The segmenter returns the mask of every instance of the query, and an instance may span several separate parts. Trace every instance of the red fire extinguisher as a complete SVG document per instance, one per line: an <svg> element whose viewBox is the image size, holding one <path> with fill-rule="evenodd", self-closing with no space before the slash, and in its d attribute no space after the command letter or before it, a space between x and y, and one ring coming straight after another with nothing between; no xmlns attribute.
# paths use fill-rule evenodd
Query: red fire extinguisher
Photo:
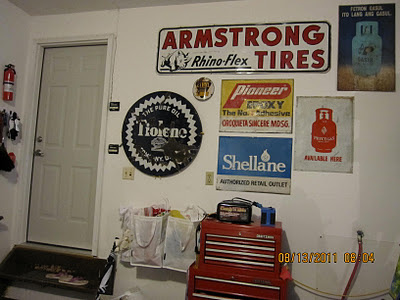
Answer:
<svg viewBox="0 0 400 300"><path fill-rule="evenodd" d="M3 87L3 100L6 101L12 101L14 96L14 91L15 79L16 75L15 66L11 64L7 64L9 65L6 65L4 70Z"/></svg>
<svg viewBox="0 0 400 300"><path fill-rule="evenodd" d="M330 153L336 146L336 141L337 133L336 124L332 120L332 109L324 108L316 109L316 121L312 125L312 147L314 147L316 152L325 153Z"/></svg>

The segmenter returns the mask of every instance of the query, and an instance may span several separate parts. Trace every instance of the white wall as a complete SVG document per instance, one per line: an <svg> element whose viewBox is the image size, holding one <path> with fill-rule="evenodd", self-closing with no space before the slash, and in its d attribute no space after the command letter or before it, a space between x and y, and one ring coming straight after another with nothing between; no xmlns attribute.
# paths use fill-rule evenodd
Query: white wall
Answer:
<svg viewBox="0 0 400 300"><path fill-rule="evenodd" d="M5 0L0 0L0 65L3 72L3 66L11 63L15 65L17 74L15 96L14 101L8 102L0 101L0 110L15 111L21 116L22 127L24 128L25 115L23 109L24 105L23 100L24 92L23 87L25 83L26 63L26 51L29 40L29 25L30 19L28 15ZM0 258L4 257L8 252L13 239L13 230L17 209L15 203L17 190L21 187L20 178L26 175L19 173L19 168L23 163L24 159L21 155L23 152L24 142L12 142L6 139L6 147L8 152L14 152L17 158L16 163L16 168L10 172L0 171L0 213L4 218L0 223Z"/></svg>
<svg viewBox="0 0 400 300"><path fill-rule="evenodd" d="M122 151L120 155L106 155L104 163L104 180L102 190L101 220L98 256L107 257L114 237L121 234L118 207L132 204L139 207L150 205L167 197L173 207L180 208L189 203L198 204L209 212L215 211L218 202L236 195L276 207L278 216L286 233L289 248L293 252L338 252L338 264L293 264L292 271L295 279L323 291L339 294L343 291L352 270L352 265L343 263L342 252L357 251L356 230L361 228L365 233L364 252L375 252L375 264L363 264L353 289L353 294L363 294L389 288L399 253L400 231L400 221L397 215L400 210L397 154L400 152L400 139L397 131L400 125L398 114L400 110L399 92L336 92L338 21L338 5L369 3L360 1L345 1L309 0L304 1L284 0L279 1L245 0L235 2L133 9L114 11L42 17L32 17L31 33L29 49L33 50L34 39L74 37L110 33L115 33L117 37L112 95L112 100L121 102L121 112L108 112L106 135L106 143L120 143L122 123L126 112L135 101L148 93L159 90L171 90L184 96L192 102L200 116L205 134L200 152L192 164L180 174L168 178L156 179L135 171L135 181L122 181L122 167L131 165ZM294 78L295 96L355 96L354 174L342 174L293 171L291 196L256 193L240 193L216 191L214 186L204 186L205 171L216 171L218 140L219 97L222 79L253 79ZM207 74L216 84L216 91L212 99L206 102L195 101L191 91L194 81L202 75L160 75L156 73L156 60L158 33L161 28L198 25L283 22L288 21L328 21L332 27L331 70L323 74L303 74L299 73L242 75L228 74ZM136 286L153 288L153 292L167 299L182 299L185 291L185 275L170 271L128 267L120 264L118 268L115 290L116 295ZM296 286L290 298L311 299L315 297ZM31 86L27 83L24 102L26 111L30 108L29 90ZM33 64L29 61L27 81L31 80ZM1 177L0 188L6 185L5 179ZM399 90L399 73L395 84ZM17 199L21 204L27 199ZM398 39L395 48L400 49ZM9 194L14 198L13 189Z"/></svg>

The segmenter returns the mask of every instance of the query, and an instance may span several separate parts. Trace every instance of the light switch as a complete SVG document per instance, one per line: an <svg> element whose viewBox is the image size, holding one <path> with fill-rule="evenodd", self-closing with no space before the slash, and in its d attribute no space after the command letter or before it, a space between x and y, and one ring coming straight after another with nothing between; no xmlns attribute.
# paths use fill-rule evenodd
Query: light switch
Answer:
<svg viewBox="0 0 400 300"><path fill-rule="evenodd" d="M206 176L205 183L207 185L213 185L214 183L214 172L206 172Z"/></svg>

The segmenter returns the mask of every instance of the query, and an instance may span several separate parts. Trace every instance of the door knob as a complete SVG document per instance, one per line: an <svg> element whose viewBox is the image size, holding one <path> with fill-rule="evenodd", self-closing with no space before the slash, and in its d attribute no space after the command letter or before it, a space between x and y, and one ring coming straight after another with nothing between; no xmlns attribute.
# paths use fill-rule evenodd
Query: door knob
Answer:
<svg viewBox="0 0 400 300"><path fill-rule="evenodd" d="M34 156L44 157L42 156L44 156L44 152L43 154L42 150L35 150L34 152Z"/></svg>

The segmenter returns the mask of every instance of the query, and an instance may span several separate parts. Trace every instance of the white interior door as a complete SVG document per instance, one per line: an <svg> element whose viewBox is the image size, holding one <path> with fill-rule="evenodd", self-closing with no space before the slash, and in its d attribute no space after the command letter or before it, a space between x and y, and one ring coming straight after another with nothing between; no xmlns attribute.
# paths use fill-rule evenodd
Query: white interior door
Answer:
<svg viewBox="0 0 400 300"><path fill-rule="evenodd" d="M91 249L92 243L94 211L100 128L107 45L46 48L44 52L35 143L34 165L32 174L28 232L28 241L86 249Z"/></svg>

